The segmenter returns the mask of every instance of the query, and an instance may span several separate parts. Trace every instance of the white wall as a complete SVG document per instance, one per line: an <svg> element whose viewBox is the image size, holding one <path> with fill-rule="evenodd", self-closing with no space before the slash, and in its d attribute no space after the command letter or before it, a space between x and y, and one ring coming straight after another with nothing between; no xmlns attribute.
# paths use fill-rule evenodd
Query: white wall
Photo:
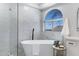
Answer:
<svg viewBox="0 0 79 59"><path fill-rule="evenodd" d="M45 9L42 11L43 17L42 18L44 20L44 18L47 12L53 9L58 9L62 11L65 20L65 18L68 18L69 19L69 30L70 30L70 34L71 36L79 36L79 32L76 31L77 10L79 8L79 4L76 3L76 4L75 3L74 4L58 4L53 6L53 7ZM53 39L53 38L56 39L56 37L58 36L58 38L60 38L61 40L60 33L57 33L56 32L54 33L54 32L44 32L44 35L45 35L52 38ZM43 23L42 23L42 26L43 26ZM43 32L43 30L42 31ZM43 21L42 21L43 22ZM42 28L43 29L43 28ZM49 34L49 35L48 34Z"/></svg>
<svg viewBox="0 0 79 59"><path fill-rule="evenodd" d="M32 35L31 37L32 33L32 30L34 27L35 31L35 39L37 39L39 35L40 29L40 11L37 9L26 6L28 5L23 4L19 4L19 14L18 18L19 24L19 33L18 31L19 37L18 35L19 40L18 45L19 43L19 51L18 49L19 55L24 55L24 53L22 52L24 52L21 45L20 44L21 41L24 40L32 40Z"/></svg>

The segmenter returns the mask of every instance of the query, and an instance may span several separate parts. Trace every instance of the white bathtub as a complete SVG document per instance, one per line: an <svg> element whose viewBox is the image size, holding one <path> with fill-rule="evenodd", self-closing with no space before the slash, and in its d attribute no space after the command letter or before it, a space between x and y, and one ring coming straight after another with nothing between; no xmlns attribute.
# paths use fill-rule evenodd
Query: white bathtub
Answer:
<svg viewBox="0 0 79 59"><path fill-rule="evenodd" d="M52 46L54 42L54 40L25 40L27 41L22 41L21 43L24 49L25 55L28 56L53 56L53 51Z"/></svg>

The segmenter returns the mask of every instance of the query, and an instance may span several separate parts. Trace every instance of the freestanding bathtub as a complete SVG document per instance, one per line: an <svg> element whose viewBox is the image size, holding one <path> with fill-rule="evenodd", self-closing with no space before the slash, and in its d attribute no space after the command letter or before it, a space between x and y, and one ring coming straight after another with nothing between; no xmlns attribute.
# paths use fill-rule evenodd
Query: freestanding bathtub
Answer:
<svg viewBox="0 0 79 59"><path fill-rule="evenodd" d="M28 56L53 56L53 50L52 46L54 42L54 40L25 40L27 41L22 41L21 43L24 49L25 55Z"/></svg>

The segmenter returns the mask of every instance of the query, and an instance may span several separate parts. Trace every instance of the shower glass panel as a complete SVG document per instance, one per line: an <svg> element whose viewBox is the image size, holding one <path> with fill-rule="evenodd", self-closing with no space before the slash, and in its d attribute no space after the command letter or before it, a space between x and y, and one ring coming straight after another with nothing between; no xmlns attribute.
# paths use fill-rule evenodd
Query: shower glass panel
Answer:
<svg viewBox="0 0 79 59"><path fill-rule="evenodd" d="M9 29L10 24L9 13L8 7L9 8L8 4L0 4L0 56L7 55L8 55L10 50L9 47L9 35L10 27Z"/></svg>
<svg viewBox="0 0 79 59"><path fill-rule="evenodd" d="M35 39L39 38L40 32L40 10L30 7L29 8L26 4L18 3L19 4L15 3L0 3L0 56L18 56L16 55L21 56L23 55L24 57L24 52L23 48L20 43L21 41L26 39L28 39L26 40L31 39L31 34L33 27L35 30L35 38L34 36ZM34 16L35 14L36 16L37 17Z"/></svg>
<svg viewBox="0 0 79 59"><path fill-rule="evenodd" d="M11 3L0 3L0 56L4 56L13 55L17 55L17 4Z"/></svg>

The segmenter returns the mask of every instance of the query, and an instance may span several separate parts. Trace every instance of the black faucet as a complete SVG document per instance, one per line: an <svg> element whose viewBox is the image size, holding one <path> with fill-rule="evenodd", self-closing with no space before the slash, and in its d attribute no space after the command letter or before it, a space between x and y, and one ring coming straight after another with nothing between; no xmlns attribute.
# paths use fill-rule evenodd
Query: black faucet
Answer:
<svg viewBox="0 0 79 59"><path fill-rule="evenodd" d="M34 27L32 30L32 40L34 40Z"/></svg>

